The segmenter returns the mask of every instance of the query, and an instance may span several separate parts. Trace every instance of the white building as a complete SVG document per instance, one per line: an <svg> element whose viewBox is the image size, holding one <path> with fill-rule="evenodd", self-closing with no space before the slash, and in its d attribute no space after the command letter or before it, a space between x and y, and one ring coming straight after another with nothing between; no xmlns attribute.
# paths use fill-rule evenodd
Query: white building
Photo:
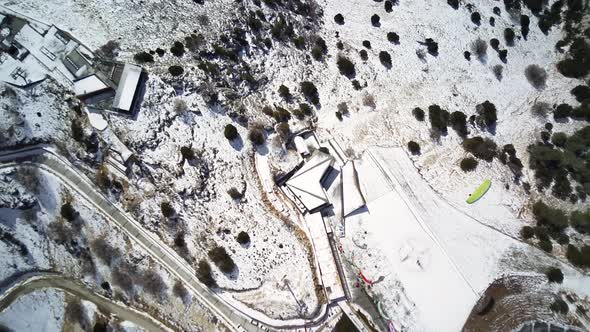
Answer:
<svg viewBox="0 0 590 332"><path fill-rule="evenodd" d="M303 206L306 211L310 213L314 213L330 205L329 199L323 185L324 180L331 169L334 162L334 158L328 154L323 153L318 150L316 150L308 161L296 172L292 175L290 179L286 182L285 187L292 199L296 200L297 206Z"/></svg>
<svg viewBox="0 0 590 332"><path fill-rule="evenodd" d="M112 107L116 110L126 112L130 112L134 109L137 100L142 72L142 68L138 66L129 64L125 64L116 92Z"/></svg>

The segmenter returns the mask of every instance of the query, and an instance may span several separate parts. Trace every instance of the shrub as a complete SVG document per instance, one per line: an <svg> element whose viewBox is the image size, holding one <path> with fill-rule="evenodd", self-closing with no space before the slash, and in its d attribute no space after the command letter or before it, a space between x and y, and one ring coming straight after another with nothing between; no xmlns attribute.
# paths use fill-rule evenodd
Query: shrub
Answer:
<svg viewBox="0 0 590 332"><path fill-rule="evenodd" d="M195 158L195 154L192 148L191 148L187 146L183 146L180 150L182 156L184 160L191 160Z"/></svg>
<svg viewBox="0 0 590 332"><path fill-rule="evenodd" d="M499 16L500 14L501 16L501 9L499 7L495 6L494 8L493 6L493 12L494 14Z"/></svg>
<svg viewBox="0 0 590 332"><path fill-rule="evenodd" d="M225 138L229 140L233 140L237 138L239 134L238 133L237 129L234 125L230 124L227 124L224 129L224 134Z"/></svg>
<svg viewBox="0 0 590 332"><path fill-rule="evenodd" d="M284 122L277 125L276 130L280 137L284 139L288 137L290 133L291 133L289 124L285 122Z"/></svg>
<svg viewBox="0 0 590 332"><path fill-rule="evenodd" d="M230 197L235 200L238 200L244 197L243 193L236 188L235 187L231 187L227 192Z"/></svg>
<svg viewBox="0 0 590 332"><path fill-rule="evenodd" d="M551 253L553 248L552 243L549 239L544 239L540 241L539 240L538 246L539 244L539 248L546 252Z"/></svg>
<svg viewBox="0 0 590 332"><path fill-rule="evenodd" d="M236 267L234 262L223 247L215 247L208 252L208 256L217 266L222 272L227 273L231 273Z"/></svg>
<svg viewBox="0 0 590 332"><path fill-rule="evenodd" d="M483 39L479 38L478 37L471 45L471 49L472 53L476 55L479 60L480 60L484 59L487 53L487 44Z"/></svg>
<svg viewBox="0 0 590 332"><path fill-rule="evenodd" d="M255 145L259 145L257 146L264 144L265 140L265 136L263 130L260 128L255 127L251 128L248 134L248 139Z"/></svg>
<svg viewBox="0 0 590 332"><path fill-rule="evenodd" d="M168 202L165 201L160 204L162 215L167 218L168 218L172 217L175 213L175 211L171 204Z"/></svg>
<svg viewBox="0 0 590 332"><path fill-rule="evenodd" d="M370 94L365 94L363 97L362 102L364 106L367 106L373 109L377 108L376 107L376 104L374 96Z"/></svg>
<svg viewBox="0 0 590 332"><path fill-rule="evenodd" d="M297 37L293 39L293 44L294 44L296 48L301 50L305 49L305 40L302 35Z"/></svg>
<svg viewBox="0 0 590 332"><path fill-rule="evenodd" d="M212 287L216 286L216 282L212 275L212 272L210 264L206 261L204 260L200 260L196 271L196 275L199 280L200 281L208 287Z"/></svg>
<svg viewBox="0 0 590 332"><path fill-rule="evenodd" d="M471 157L467 157L467 158L462 159L460 163L460 167L464 172L468 172L472 171L476 169L478 165L478 161L475 159Z"/></svg>
<svg viewBox="0 0 590 332"><path fill-rule="evenodd" d="M491 162L497 154L497 145L493 141L488 138L484 138L477 136L476 137L465 139L462 144L463 148L468 152L472 153L476 158L485 160Z"/></svg>
<svg viewBox="0 0 590 332"><path fill-rule="evenodd" d="M74 140L78 142L83 142L84 136L84 131L82 126L79 120L77 119L73 119L71 125L71 135Z"/></svg>
<svg viewBox="0 0 590 332"><path fill-rule="evenodd" d="M170 49L170 51L173 55L177 57L181 57L184 55L185 51L185 49L183 43L178 41L175 41Z"/></svg>
<svg viewBox="0 0 590 332"><path fill-rule="evenodd" d="M237 242L243 245L249 244L251 240L247 232L243 231L241 231L236 238Z"/></svg>
<svg viewBox="0 0 590 332"><path fill-rule="evenodd" d="M549 282L563 283L562 282L564 277L562 271L558 268L554 267L550 267L545 273L547 277Z"/></svg>
<svg viewBox="0 0 590 332"><path fill-rule="evenodd" d="M90 246L94 255L105 264L110 266L111 263L122 255L121 251L117 248L112 246L108 241L106 241L104 237L99 237L91 242Z"/></svg>
<svg viewBox="0 0 590 332"><path fill-rule="evenodd" d="M561 120L565 119L570 116L573 112L574 111L573 107L567 104L559 104L555 109L553 114L555 120Z"/></svg>
<svg viewBox="0 0 590 332"><path fill-rule="evenodd" d="M344 18L342 14L339 13L335 15L334 18L335 23L340 24L338 25L343 25L345 23Z"/></svg>
<svg viewBox="0 0 590 332"><path fill-rule="evenodd" d="M579 85L577 86L571 90L571 94L575 96L576 100L581 103L584 102L590 101L590 87L588 86Z"/></svg>
<svg viewBox="0 0 590 332"><path fill-rule="evenodd" d="M377 14L373 14L375 15L372 15L371 20L371 24L375 27L379 27L380 25L380 18Z"/></svg>
<svg viewBox="0 0 590 332"><path fill-rule="evenodd" d="M552 231L560 232L568 226L568 218L564 212L556 208L552 208L548 206L539 200L533 206L533 213L538 225L545 226L549 227Z"/></svg>
<svg viewBox="0 0 590 332"><path fill-rule="evenodd" d="M567 141L567 136L565 133L561 132L557 132L552 135L551 140L552 144L553 144L558 147L564 147Z"/></svg>
<svg viewBox="0 0 590 332"><path fill-rule="evenodd" d="M346 102L342 102L337 105L337 109L340 113L345 115L349 113L349 111L348 106Z"/></svg>
<svg viewBox="0 0 590 332"><path fill-rule="evenodd" d="M429 107L428 111L429 113L429 118L431 127L442 134L447 135L447 128L449 120L450 114L439 106L434 104Z"/></svg>
<svg viewBox="0 0 590 332"><path fill-rule="evenodd" d="M317 89L313 83L308 81L304 81L300 83L300 87L303 94L311 103L316 105L319 104L319 94Z"/></svg>
<svg viewBox="0 0 590 332"><path fill-rule="evenodd" d="M590 210L585 211L587 212L575 211L573 212L570 217L570 221L573 228L574 228L579 232L583 234L590 234Z"/></svg>
<svg viewBox="0 0 590 332"><path fill-rule="evenodd" d="M169 73L174 77L176 77L182 75L184 72L184 70L182 66L174 65L168 68Z"/></svg>
<svg viewBox="0 0 590 332"><path fill-rule="evenodd" d="M515 35L514 31L510 28L506 28L504 31L504 37L507 45L512 46L514 45L514 41Z"/></svg>
<svg viewBox="0 0 590 332"><path fill-rule="evenodd" d="M313 110L310 105L309 105L305 103L300 103L299 106L300 111L304 114L304 115L309 116L313 115Z"/></svg>
<svg viewBox="0 0 590 332"><path fill-rule="evenodd" d="M569 308L566 302L563 300L559 298L556 298L552 304L550 306L551 311L555 312L559 314L563 314L564 315L568 313L569 309Z"/></svg>
<svg viewBox="0 0 590 332"><path fill-rule="evenodd" d="M266 116L270 116L272 117L274 113L271 107L267 105L268 106L264 106L262 109L263 114L268 115Z"/></svg>
<svg viewBox="0 0 590 332"><path fill-rule="evenodd" d="M501 61L505 63L506 63L507 59L508 50L504 49L505 50L500 50L498 51L498 55Z"/></svg>
<svg viewBox="0 0 590 332"><path fill-rule="evenodd" d="M476 105L476 111L477 115L475 120L478 125L483 128L488 127L494 126L497 121L497 112L496 108L494 104L486 100L484 103Z"/></svg>
<svg viewBox="0 0 590 332"><path fill-rule="evenodd" d="M547 74L545 70L539 66L535 64L526 67L525 72L525 76L531 85L536 88L539 89L544 87L546 82L547 76Z"/></svg>
<svg viewBox="0 0 590 332"><path fill-rule="evenodd" d="M390 69L392 66L392 62L391 57L389 53L385 51L381 51L379 54L379 58L381 63L388 69Z"/></svg>
<svg viewBox="0 0 590 332"><path fill-rule="evenodd" d="M534 235L534 230L532 227L528 226L524 226L521 230L520 233L521 237L526 240L531 239Z"/></svg>
<svg viewBox="0 0 590 332"><path fill-rule="evenodd" d="M459 0L447 0L447 4L451 6L453 9L457 10L459 7Z"/></svg>
<svg viewBox="0 0 590 332"><path fill-rule="evenodd" d="M384 8L387 13L389 13L393 11L393 5L391 1L390 0L386 0L384 4Z"/></svg>
<svg viewBox="0 0 590 332"><path fill-rule="evenodd" d="M408 150L414 155L420 154L420 147L418 143L414 141L409 141L408 144Z"/></svg>
<svg viewBox="0 0 590 332"><path fill-rule="evenodd" d="M359 51L360 56L363 61L367 61L368 59L368 55L367 51L363 49Z"/></svg>
<svg viewBox="0 0 590 332"><path fill-rule="evenodd" d="M144 291L160 299L165 298L168 287L159 273L154 270L150 269L145 269L141 277L141 280Z"/></svg>
<svg viewBox="0 0 590 332"><path fill-rule="evenodd" d="M412 114L416 119L416 120L420 121L424 121L425 117L425 115L424 111L420 108L417 107L412 110Z"/></svg>
<svg viewBox="0 0 590 332"><path fill-rule="evenodd" d="M495 50L498 50L499 46L499 40L495 38L491 38L489 42L491 47Z"/></svg>
<svg viewBox="0 0 590 332"><path fill-rule="evenodd" d="M62 217L63 218L68 221L72 222L73 221L77 218L78 214L76 210L73 207L70 202L66 202L61 206L60 213Z"/></svg>
<svg viewBox="0 0 590 332"><path fill-rule="evenodd" d="M531 111L533 115L538 117L541 118L546 118L548 114L551 110L551 105L545 102L535 102L531 108Z"/></svg>
<svg viewBox="0 0 590 332"><path fill-rule="evenodd" d="M363 47L368 48L366 49L371 49L371 45L370 41L366 40L365 39L362 43Z"/></svg>
<svg viewBox="0 0 590 332"><path fill-rule="evenodd" d="M147 63L153 63L154 61L154 59L152 55L146 52L139 52L134 55L134 61L140 64Z"/></svg>
<svg viewBox="0 0 590 332"><path fill-rule="evenodd" d="M387 35L387 40L392 43L397 44L399 44L399 35L397 33L393 32L388 32Z"/></svg>
<svg viewBox="0 0 590 332"><path fill-rule="evenodd" d="M335 115L339 121L343 121L343 116L341 112L340 111L336 111L338 112L335 112Z"/></svg>
<svg viewBox="0 0 590 332"><path fill-rule="evenodd" d="M528 35L529 31L530 20L529 16L525 15L521 15L520 20L521 28L521 32L524 38L526 39Z"/></svg>
<svg viewBox="0 0 590 332"><path fill-rule="evenodd" d="M278 122L286 122L290 120L291 119L291 115L290 112L285 109L281 107L276 107L276 111L274 112L273 113L273 118Z"/></svg>
<svg viewBox="0 0 590 332"><path fill-rule="evenodd" d="M433 39L429 38L427 38L424 43L427 47L427 49L430 54L434 56L437 56L438 54L438 43L436 43Z"/></svg>
<svg viewBox="0 0 590 332"><path fill-rule="evenodd" d="M466 115L463 113L459 111L454 111L456 112L451 113L450 118L451 127L455 130L458 135L463 138L467 136L468 132L466 125Z"/></svg>
<svg viewBox="0 0 590 332"><path fill-rule="evenodd" d="M491 26L495 26L495 19L494 17L490 17L489 20L490 27Z"/></svg>
<svg viewBox="0 0 590 332"><path fill-rule="evenodd" d="M341 75L345 76L349 78L353 78L355 75L355 67L353 63L349 60L343 56L339 55L337 61L337 65Z"/></svg>
<svg viewBox="0 0 590 332"><path fill-rule="evenodd" d="M463 55L464 55L464 58L468 61L472 60L471 59L471 52L467 51L465 51Z"/></svg>
<svg viewBox="0 0 590 332"><path fill-rule="evenodd" d="M496 65L492 67L492 71L494 74L494 75L498 81L501 81L503 74L503 66L499 64Z"/></svg>
<svg viewBox="0 0 590 332"><path fill-rule="evenodd" d="M284 85L280 85L279 89L278 90L279 95L284 99L289 99L291 98L291 94L289 88Z"/></svg>
<svg viewBox="0 0 590 332"><path fill-rule="evenodd" d="M174 285L172 290L174 295L180 299L184 302L186 302L184 301L190 302L190 297L189 299L190 294L188 290L180 280L177 280ZM184 303L187 304L189 303Z"/></svg>
<svg viewBox="0 0 590 332"><path fill-rule="evenodd" d="M481 23L481 15L477 12L473 12L471 15L471 21L475 24L479 26Z"/></svg>

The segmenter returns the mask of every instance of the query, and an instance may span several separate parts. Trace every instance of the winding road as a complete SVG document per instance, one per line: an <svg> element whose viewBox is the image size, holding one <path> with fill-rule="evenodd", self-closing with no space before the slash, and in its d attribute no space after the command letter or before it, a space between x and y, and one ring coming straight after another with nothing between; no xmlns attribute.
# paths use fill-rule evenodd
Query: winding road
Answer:
<svg viewBox="0 0 590 332"><path fill-rule="evenodd" d="M0 313L6 309L20 297L40 289L50 288L62 290L84 300L94 303L101 311L113 313L122 320L131 322L149 331L171 331L164 324L146 314L121 304L116 303L109 299L95 293L79 281L67 278L60 274L49 272L36 272L34 273L29 273L20 277L17 282L6 288L0 296Z"/></svg>
<svg viewBox="0 0 590 332"><path fill-rule="evenodd" d="M86 176L50 146L42 145L35 145L15 150L0 152L0 169L25 166L36 167L55 176L68 187L94 206L99 213L116 225L137 243L172 275L179 279L195 293L197 300L214 314L230 329L236 331L263 331L261 325L274 329L303 329L321 324L326 320L327 312L325 304L313 319L305 319L279 320L271 318L259 312L255 312L240 303L225 299L201 283L196 277L195 270L173 250L154 235L146 230L136 221L125 212L108 200ZM252 320L258 322L253 325Z"/></svg>

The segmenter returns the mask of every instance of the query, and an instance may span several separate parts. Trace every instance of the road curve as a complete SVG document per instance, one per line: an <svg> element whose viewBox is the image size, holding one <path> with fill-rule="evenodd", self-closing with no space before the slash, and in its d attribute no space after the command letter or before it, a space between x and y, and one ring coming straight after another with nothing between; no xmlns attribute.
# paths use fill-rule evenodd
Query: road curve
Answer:
<svg viewBox="0 0 590 332"><path fill-rule="evenodd" d="M172 275L183 281L196 295L197 300L212 312L230 329L236 331L246 330L251 331L262 331L262 328L251 323L252 318L260 324L276 330L291 329L303 329L321 324L326 318L328 310L324 304L313 319L305 319L281 320L273 319L259 312L253 312L247 309L241 303L227 301L204 285L196 277L195 270L174 251L151 233L144 230L142 226L125 212L108 200L84 174L79 171L68 161L56 152L52 147L44 145L35 145L14 150L0 152L0 169L22 166L37 167L57 177L67 186L89 202L105 217L119 227L133 240L137 243Z"/></svg>
<svg viewBox="0 0 590 332"><path fill-rule="evenodd" d="M79 281L67 278L60 274L49 272L34 272L22 276L13 284L0 294L0 313L6 309L20 297L40 289L50 288L59 289L95 304L101 311L112 313L123 320L131 322L149 331L172 331L159 321L152 317L144 313L113 301L94 292Z"/></svg>

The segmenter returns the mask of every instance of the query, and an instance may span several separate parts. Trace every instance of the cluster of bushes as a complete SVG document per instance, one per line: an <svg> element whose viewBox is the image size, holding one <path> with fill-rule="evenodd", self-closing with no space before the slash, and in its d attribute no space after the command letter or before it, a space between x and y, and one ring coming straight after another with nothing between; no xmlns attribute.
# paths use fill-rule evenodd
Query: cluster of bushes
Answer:
<svg viewBox="0 0 590 332"><path fill-rule="evenodd" d="M503 148L498 154L498 158L503 164L508 166L513 173L517 179L521 177L522 173L523 165L521 161L516 155L516 150L512 144L506 144Z"/></svg>
<svg viewBox="0 0 590 332"><path fill-rule="evenodd" d="M558 268L554 267L550 267L546 272L546 275L549 282L562 283L564 277L562 271Z"/></svg>
<svg viewBox="0 0 590 332"><path fill-rule="evenodd" d="M590 166L585 160L584 153L590 146L590 125L577 131L570 136L560 133L555 133L552 141L556 144L542 143L533 144L528 147L528 151L530 155L530 162L529 167L535 171L535 175L539 189L548 188L553 184L552 189L552 193L554 196L564 200L568 198L574 202L580 199L584 200L590 191L588 184L590 181ZM577 194L574 194L568 175L580 184L575 188Z"/></svg>
<svg viewBox="0 0 590 332"><path fill-rule="evenodd" d="M7 232L0 228L0 241L2 241L11 244L16 247L17 247L19 252L22 257L27 256L29 252L27 246L18 239L12 234L8 232Z"/></svg>
<svg viewBox="0 0 590 332"><path fill-rule="evenodd" d="M497 146L495 142L488 138L483 138L479 136L474 137L465 139L462 143L462 147L468 152L474 155L476 158L485 160L491 162L497 154Z"/></svg>
<svg viewBox="0 0 590 332"><path fill-rule="evenodd" d="M537 201L533 206L533 213L537 222L535 227L526 226L521 229L521 236L525 239L530 239L534 236L538 239L540 248L548 252L552 252L552 246L550 238L555 239L559 244L563 245L568 244L566 254L566 258L574 265L581 267L590 268L590 246L586 245L579 248L569 243L569 237L563 232L569 225L586 235L590 230L590 209L585 212L579 211L574 212L568 217L566 213L559 209L550 207L541 201ZM549 270L547 274L550 281L555 282L561 282L563 276L558 270Z"/></svg>
<svg viewBox="0 0 590 332"><path fill-rule="evenodd" d="M227 252L223 247L215 247L208 252L208 256L221 271L228 274L233 272L236 267L236 265Z"/></svg>
<svg viewBox="0 0 590 332"><path fill-rule="evenodd" d="M270 31L273 38L277 40L285 42L290 39L294 36L294 27L292 23L287 22L283 14L279 14L278 17L272 25Z"/></svg>
<svg viewBox="0 0 590 332"><path fill-rule="evenodd" d="M168 68L169 73L174 77L177 77L183 74L184 72L184 70L182 66L177 65L173 65Z"/></svg>
<svg viewBox="0 0 590 332"><path fill-rule="evenodd" d="M392 43L397 44L399 44L399 35L397 33L393 32L388 32L387 35L387 40Z"/></svg>
<svg viewBox="0 0 590 332"><path fill-rule="evenodd" d="M574 78L581 78L590 73L590 44L583 38L576 38L571 45L568 52L568 57L557 64L557 68L563 76Z"/></svg>

